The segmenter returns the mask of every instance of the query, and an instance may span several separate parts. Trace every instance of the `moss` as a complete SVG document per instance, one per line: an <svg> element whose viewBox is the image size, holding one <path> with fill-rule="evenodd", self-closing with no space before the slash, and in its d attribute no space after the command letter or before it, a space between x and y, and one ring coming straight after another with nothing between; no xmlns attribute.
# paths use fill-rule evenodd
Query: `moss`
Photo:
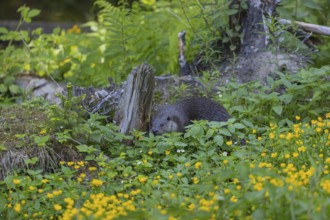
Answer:
<svg viewBox="0 0 330 220"><path fill-rule="evenodd" d="M47 172L57 169L61 160L66 161L71 161L80 160L80 156L70 145L64 145L58 142L54 134L47 134L46 127L49 121L47 114L48 110L46 107L42 107L26 104L21 105L15 105L4 107L0 107L0 165L0 179L2 179L9 173L16 171L23 171L32 168L41 169ZM50 137L45 144L41 146L35 141L35 137L44 137L46 136ZM28 163L28 160L34 159L37 158L36 163Z"/></svg>

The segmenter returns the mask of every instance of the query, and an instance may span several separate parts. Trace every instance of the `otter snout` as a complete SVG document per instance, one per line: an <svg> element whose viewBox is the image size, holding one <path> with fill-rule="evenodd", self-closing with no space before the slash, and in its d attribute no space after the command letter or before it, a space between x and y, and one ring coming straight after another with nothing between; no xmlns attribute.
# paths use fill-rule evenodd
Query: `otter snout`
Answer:
<svg viewBox="0 0 330 220"><path fill-rule="evenodd" d="M152 133L155 135L159 135L160 133L161 132L157 129L152 129Z"/></svg>

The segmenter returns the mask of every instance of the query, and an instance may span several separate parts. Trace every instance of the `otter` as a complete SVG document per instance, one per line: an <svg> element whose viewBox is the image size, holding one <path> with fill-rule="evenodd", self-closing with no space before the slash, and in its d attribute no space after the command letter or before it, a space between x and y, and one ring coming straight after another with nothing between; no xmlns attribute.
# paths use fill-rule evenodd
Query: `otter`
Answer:
<svg viewBox="0 0 330 220"><path fill-rule="evenodd" d="M164 133L177 131L178 132L183 132L186 126L192 123L192 120L197 120L220 121L227 121L231 117L224 107L218 103L210 99L203 97L192 97L188 98L185 98L171 105L166 105L162 106L157 110L152 118L151 123L151 131L156 135L164 134Z"/></svg>

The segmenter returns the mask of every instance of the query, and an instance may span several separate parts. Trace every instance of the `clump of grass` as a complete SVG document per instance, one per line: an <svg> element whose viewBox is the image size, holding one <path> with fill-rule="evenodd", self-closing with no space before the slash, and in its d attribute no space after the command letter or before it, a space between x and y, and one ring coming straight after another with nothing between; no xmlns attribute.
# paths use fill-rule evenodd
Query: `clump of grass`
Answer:
<svg viewBox="0 0 330 220"><path fill-rule="evenodd" d="M63 145L52 135L47 133L46 125L50 122L47 116L48 108L31 103L27 103L22 105L14 105L0 108L0 137L2 137L0 141L0 162L1 166L0 171L0 179L3 179L6 175L15 171L17 172L33 168L38 168L48 172L53 171L59 166L59 160L75 160L80 158L79 154L71 148Z"/></svg>

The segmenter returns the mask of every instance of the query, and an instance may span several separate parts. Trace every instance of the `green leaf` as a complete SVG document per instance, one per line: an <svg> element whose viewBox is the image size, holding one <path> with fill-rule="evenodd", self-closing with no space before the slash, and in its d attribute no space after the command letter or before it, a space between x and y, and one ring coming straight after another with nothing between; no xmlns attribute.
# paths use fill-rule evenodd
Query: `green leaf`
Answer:
<svg viewBox="0 0 330 220"><path fill-rule="evenodd" d="M7 76L4 80L4 84L7 86L9 86L15 82L15 77L11 76Z"/></svg>
<svg viewBox="0 0 330 220"><path fill-rule="evenodd" d="M98 151L97 149L92 146L82 145L78 145L77 148L79 152L90 153L92 153Z"/></svg>
<svg viewBox="0 0 330 220"><path fill-rule="evenodd" d="M221 128L219 131L219 133L224 135L227 136L231 136L231 133L225 128Z"/></svg>
<svg viewBox="0 0 330 220"><path fill-rule="evenodd" d="M7 92L7 88L4 84L0 84L0 93L3 93Z"/></svg>
<svg viewBox="0 0 330 220"><path fill-rule="evenodd" d="M20 93L21 91L20 87L16 85L13 84L9 86L9 90L11 94L15 95Z"/></svg>
<svg viewBox="0 0 330 220"><path fill-rule="evenodd" d="M39 146L45 146L46 142L49 140L50 136L48 135L44 136L40 136L42 137L36 136L34 138L34 142Z"/></svg>
<svg viewBox="0 0 330 220"><path fill-rule="evenodd" d="M293 97L293 95L291 94L283 94L285 95L281 95L279 98L280 100L286 104L288 104L292 101Z"/></svg>
<svg viewBox="0 0 330 220"><path fill-rule="evenodd" d="M312 100L314 101L319 100L322 93L322 91L318 90L314 92L316 93L313 94L313 96Z"/></svg>
<svg viewBox="0 0 330 220"><path fill-rule="evenodd" d="M222 146L224 142L224 140L222 136L221 135L217 135L214 137L214 141L218 146Z"/></svg>
<svg viewBox="0 0 330 220"><path fill-rule="evenodd" d="M29 11L27 16L30 18L34 17L40 14L41 11L37 9L33 9Z"/></svg>
<svg viewBox="0 0 330 220"><path fill-rule="evenodd" d="M237 129L243 129L247 127L243 124L241 123L235 123L233 126Z"/></svg>
<svg viewBox="0 0 330 220"><path fill-rule="evenodd" d="M40 160L36 157L34 157L30 159L25 159L24 161L26 165L32 164L33 165L34 165Z"/></svg>
<svg viewBox="0 0 330 220"><path fill-rule="evenodd" d="M252 123L249 121L245 119L242 121L246 126L250 127L248 128L253 128L254 127L253 123Z"/></svg>
<svg viewBox="0 0 330 220"><path fill-rule="evenodd" d="M304 7L317 10L319 11L323 10L321 6L314 1L310 0L303 0L303 3L302 3Z"/></svg>
<svg viewBox="0 0 330 220"><path fill-rule="evenodd" d="M240 112L245 112L244 107L241 105L237 106L235 106L231 107L231 111L232 110Z"/></svg>
<svg viewBox="0 0 330 220"><path fill-rule="evenodd" d="M228 125L228 129L231 133L235 133L236 128L235 130L235 128L236 127L231 124Z"/></svg>
<svg viewBox="0 0 330 220"><path fill-rule="evenodd" d="M0 151L6 151L7 149L4 145L0 144Z"/></svg>
<svg viewBox="0 0 330 220"><path fill-rule="evenodd" d="M213 137L213 135L215 131L213 129L209 129L206 134L206 138L210 138L212 135Z"/></svg>
<svg viewBox="0 0 330 220"><path fill-rule="evenodd" d="M5 34L8 33L8 32L7 28L3 27L0 27L0 32L1 34Z"/></svg>
<svg viewBox="0 0 330 220"><path fill-rule="evenodd" d="M190 131L188 131L191 136L200 136L198 135L203 134L203 128L200 126L195 125L190 129L188 130Z"/></svg>
<svg viewBox="0 0 330 220"><path fill-rule="evenodd" d="M283 106L279 105L278 106L274 106L273 105L272 110L279 115L281 115L282 114Z"/></svg>

